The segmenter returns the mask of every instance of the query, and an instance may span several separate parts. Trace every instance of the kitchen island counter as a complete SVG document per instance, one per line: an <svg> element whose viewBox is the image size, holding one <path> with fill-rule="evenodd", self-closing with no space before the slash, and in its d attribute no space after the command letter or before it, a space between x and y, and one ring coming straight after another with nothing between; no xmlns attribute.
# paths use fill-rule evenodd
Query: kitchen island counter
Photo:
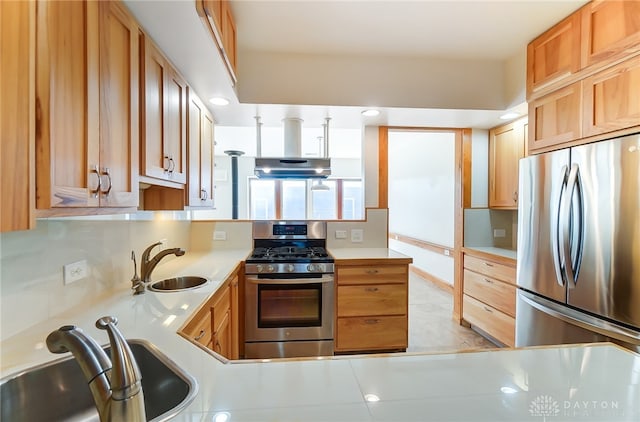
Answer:
<svg viewBox="0 0 640 422"><path fill-rule="evenodd" d="M85 307L67 313L2 342L2 377L34 365L60 357L48 352L43 344L47 334L65 324L76 324L103 344L107 341L105 333L94 328L95 320L104 315L115 315L120 319L119 327L127 338L147 339L197 379L200 391L194 400L174 421L212 421L221 413L228 421L305 420L325 421L482 420L564 420L582 419L631 421L640 419L640 356L610 344L564 346L522 349L506 349L454 354L409 354L345 356L324 359L221 362L175 333L199 305L209 297L244 258L249 251L226 251L187 255L158 267L155 279L176 275L204 275L212 280L202 288L176 293L147 293L134 297L127 286Z"/></svg>

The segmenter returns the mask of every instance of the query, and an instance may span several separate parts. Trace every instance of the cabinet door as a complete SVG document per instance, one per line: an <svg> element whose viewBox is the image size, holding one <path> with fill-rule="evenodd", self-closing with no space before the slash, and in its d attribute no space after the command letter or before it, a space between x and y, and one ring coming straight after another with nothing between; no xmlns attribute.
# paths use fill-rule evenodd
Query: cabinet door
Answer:
<svg viewBox="0 0 640 422"><path fill-rule="evenodd" d="M139 200L138 173L138 150L139 130L138 121L139 99L139 49L138 28L136 22L120 2L100 2L100 159L102 183L103 187L100 197L100 206L113 207L136 207Z"/></svg>
<svg viewBox="0 0 640 422"><path fill-rule="evenodd" d="M605 63L614 60L619 57L628 56L640 50L640 1L600 1L596 0L589 3L582 8L582 67L587 67L601 62Z"/></svg>
<svg viewBox="0 0 640 422"><path fill-rule="evenodd" d="M231 337L231 320L230 313L228 310L216 326L213 336L212 350L225 357L230 358L231 356L231 346L232 342Z"/></svg>
<svg viewBox="0 0 640 422"><path fill-rule="evenodd" d="M164 158L168 160L168 179L182 184L186 183L186 156L187 134L187 85L185 81L172 66L167 65L165 69L164 122L164 129L165 127L163 150Z"/></svg>
<svg viewBox="0 0 640 422"><path fill-rule="evenodd" d="M141 173L146 176L182 183L186 183L186 161L187 125L186 121L187 109L187 86L185 82L162 54L149 37L144 35L144 61L142 74L144 78L143 105L143 113L142 166Z"/></svg>
<svg viewBox="0 0 640 422"><path fill-rule="evenodd" d="M164 57L147 36L140 36L144 41L144 55L142 68L143 84L142 126L143 126L141 143L142 145L141 174L151 177L164 178L169 166L168 160L164 158L163 145L164 139L164 98L165 62Z"/></svg>
<svg viewBox="0 0 640 422"><path fill-rule="evenodd" d="M0 124L2 141L0 145L0 199L0 232L29 229L35 226L34 213L35 203L33 154L35 143L35 2L10 2L2 1L0 5L0 49L2 53L0 65Z"/></svg>
<svg viewBox="0 0 640 422"><path fill-rule="evenodd" d="M97 207L99 203L100 154L99 147L99 66L98 2L56 1L38 1L36 7L37 24L36 31L36 207L42 209L57 207Z"/></svg>
<svg viewBox="0 0 640 422"><path fill-rule="evenodd" d="M222 1L222 34L223 48L229 64L234 73L236 72L236 30L235 21L231 10L230 1Z"/></svg>
<svg viewBox="0 0 640 422"><path fill-rule="evenodd" d="M527 48L527 95L528 99L535 93L559 82L580 69L580 29L581 21L579 13L574 13L541 35L529 44Z"/></svg>
<svg viewBox="0 0 640 422"><path fill-rule="evenodd" d="M513 123L490 130L489 135L489 206L493 208L517 209L518 199L518 167L519 159L524 156L524 125L525 121L521 119Z"/></svg>
<svg viewBox="0 0 640 422"><path fill-rule="evenodd" d="M531 151L560 144L581 138L581 116L581 99L582 95L581 82L577 82L529 103L529 134L528 138L529 144L529 151Z"/></svg>
<svg viewBox="0 0 640 422"><path fill-rule="evenodd" d="M213 120L211 116L197 96L190 91L189 96L188 129L188 170L189 174L188 183L188 206L202 206L213 207L213 201Z"/></svg>
<svg viewBox="0 0 640 422"><path fill-rule="evenodd" d="M583 81L583 136L589 136L640 125L640 55L602 71Z"/></svg>

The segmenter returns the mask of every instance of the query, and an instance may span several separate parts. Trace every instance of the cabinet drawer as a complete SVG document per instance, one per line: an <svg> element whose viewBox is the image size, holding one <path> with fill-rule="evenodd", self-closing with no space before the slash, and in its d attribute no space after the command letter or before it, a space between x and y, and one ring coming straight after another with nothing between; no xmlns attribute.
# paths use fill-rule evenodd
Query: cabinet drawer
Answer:
<svg viewBox="0 0 640 422"><path fill-rule="evenodd" d="M406 349L407 345L407 316L391 316L389 317L363 317L337 318L336 351L383 349Z"/></svg>
<svg viewBox="0 0 640 422"><path fill-rule="evenodd" d="M477 273L506 282L510 283L515 285L516 275L516 270L515 266L511 266L486 260L465 254L464 259L464 267Z"/></svg>
<svg viewBox="0 0 640 422"><path fill-rule="evenodd" d="M490 305L495 308L511 316L515 317L515 308L516 290L515 286L505 283L496 279L464 269L464 293L480 301Z"/></svg>
<svg viewBox="0 0 640 422"><path fill-rule="evenodd" d="M194 321L185 331L189 338L203 345L208 346L212 339L212 328L211 313L208 307L207 311L201 315L199 319Z"/></svg>
<svg viewBox="0 0 640 422"><path fill-rule="evenodd" d="M515 346L515 318L512 317L465 294L463 298L463 318L468 322L482 330L504 344L511 347Z"/></svg>
<svg viewBox="0 0 640 422"><path fill-rule="evenodd" d="M408 276L408 265L387 265L385 266L359 266L337 267L336 271L337 281L338 284L365 284L388 283L406 283Z"/></svg>
<svg viewBox="0 0 640 422"><path fill-rule="evenodd" d="M394 285L350 286L339 286L337 290L337 313L338 317L347 316L388 315L407 315L407 288L406 284L399 285L394 283Z"/></svg>

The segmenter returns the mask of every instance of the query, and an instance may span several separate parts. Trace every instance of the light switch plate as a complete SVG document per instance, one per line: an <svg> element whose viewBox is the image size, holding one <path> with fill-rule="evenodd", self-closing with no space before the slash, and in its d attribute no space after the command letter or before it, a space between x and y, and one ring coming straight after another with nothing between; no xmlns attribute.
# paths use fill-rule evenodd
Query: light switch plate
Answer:
<svg viewBox="0 0 640 422"><path fill-rule="evenodd" d="M88 265L86 260L83 260L72 263L63 266L63 281L65 285L72 283L87 277L88 273Z"/></svg>
<svg viewBox="0 0 640 422"><path fill-rule="evenodd" d="M361 229L352 229L351 232L351 242L355 243L359 243L363 242L363 230Z"/></svg>
<svg viewBox="0 0 640 422"><path fill-rule="evenodd" d="M347 237L347 231L345 230L336 230L335 233L335 238L338 239L346 239Z"/></svg>

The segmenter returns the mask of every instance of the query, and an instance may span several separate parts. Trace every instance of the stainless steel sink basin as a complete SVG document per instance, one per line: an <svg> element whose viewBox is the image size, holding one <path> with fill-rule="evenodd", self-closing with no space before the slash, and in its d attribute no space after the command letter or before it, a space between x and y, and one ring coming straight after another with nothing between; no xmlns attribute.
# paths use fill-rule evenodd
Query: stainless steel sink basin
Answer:
<svg viewBox="0 0 640 422"><path fill-rule="evenodd" d="M0 380L0 421L100 421L86 380L73 356L63 359L40 365ZM149 342L142 340L127 340L134 355L142 374L142 383L147 421L164 421L173 417L193 400L197 392L197 382Z"/></svg>
<svg viewBox="0 0 640 422"><path fill-rule="evenodd" d="M182 276L180 277L176 277L155 282L149 285L149 289L153 291L159 292L182 291L196 288L201 286L208 282L206 278L195 276Z"/></svg>

